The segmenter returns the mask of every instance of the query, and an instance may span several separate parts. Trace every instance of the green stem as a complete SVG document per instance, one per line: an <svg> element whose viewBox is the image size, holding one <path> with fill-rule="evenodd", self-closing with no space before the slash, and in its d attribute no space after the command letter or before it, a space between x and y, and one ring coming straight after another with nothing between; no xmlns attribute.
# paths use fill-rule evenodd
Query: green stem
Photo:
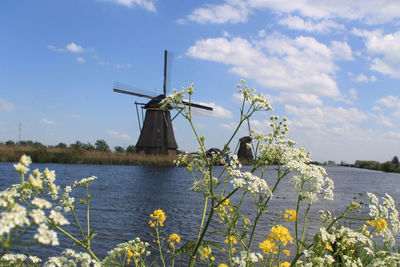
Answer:
<svg viewBox="0 0 400 267"><path fill-rule="evenodd" d="M87 200L87 244L89 249L90 247L90 236L89 238L90 232L90 218L89 214L90 208L90 197L88 191L88 186L90 185L86 184L86 188Z"/></svg>
<svg viewBox="0 0 400 267"><path fill-rule="evenodd" d="M77 223L82 235L82 238L85 239L85 235L82 228L78 218L74 210L74 207L71 207L71 210Z"/></svg>
<svg viewBox="0 0 400 267"><path fill-rule="evenodd" d="M296 208L296 214L295 229L296 245L296 253L298 254L300 250L299 246L298 231L298 221L299 215L298 217L299 212L299 208L301 199L299 195L298 198Z"/></svg>
<svg viewBox="0 0 400 267"><path fill-rule="evenodd" d="M310 202L307 208L306 213L304 217L304 219L302 233L301 241L300 246L300 250L302 249L302 245L304 241L304 237L306 226L307 219L309 210L310 210L311 205ZM297 213L296 216L297 218Z"/></svg>
<svg viewBox="0 0 400 267"><path fill-rule="evenodd" d="M193 267L196 261L196 253L200 245L202 240L204 237L205 233L206 233L209 226L212 218L214 214L214 208L211 208L206 224L201 234L201 235L196 244L196 246L192 254L189 265L191 267Z"/></svg>
<svg viewBox="0 0 400 267"><path fill-rule="evenodd" d="M157 241L159 249L161 259L164 267L165 267L165 264L163 255L161 247L160 236L159 238L158 224L158 220L157 222L156 229L157 237Z"/></svg>

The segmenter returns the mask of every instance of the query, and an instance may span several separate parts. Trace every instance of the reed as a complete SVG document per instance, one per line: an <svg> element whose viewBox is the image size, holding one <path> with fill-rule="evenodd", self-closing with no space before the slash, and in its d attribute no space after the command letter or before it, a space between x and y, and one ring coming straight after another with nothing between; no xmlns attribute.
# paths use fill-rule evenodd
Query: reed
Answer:
<svg viewBox="0 0 400 267"><path fill-rule="evenodd" d="M173 160L177 160L177 155L147 155L138 153L120 152L105 152L93 150L93 151L76 150L71 148L63 149L55 147L44 147L36 148L29 146L0 146L0 162L17 162L23 154L29 155L35 163L56 163L79 164L113 165L139 165L164 167L169 166L174 166Z"/></svg>

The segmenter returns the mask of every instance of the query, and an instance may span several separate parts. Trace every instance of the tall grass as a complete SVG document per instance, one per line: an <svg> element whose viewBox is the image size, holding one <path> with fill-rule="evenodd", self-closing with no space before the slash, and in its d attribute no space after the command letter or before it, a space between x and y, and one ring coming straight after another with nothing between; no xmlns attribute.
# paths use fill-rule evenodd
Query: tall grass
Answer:
<svg viewBox="0 0 400 267"><path fill-rule="evenodd" d="M0 162L17 162L23 154L29 155L35 163L56 163L79 164L92 164L115 165L135 165L158 166L162 167L165 166L172 166L174 165L173 161L177 159L177 155L148 155L136 153L122 152L123 153L112 152L90 151L69 149L71 148L64 149L53 147L48 148L44 147L36 148L29 146L0 146Z"/></svg>

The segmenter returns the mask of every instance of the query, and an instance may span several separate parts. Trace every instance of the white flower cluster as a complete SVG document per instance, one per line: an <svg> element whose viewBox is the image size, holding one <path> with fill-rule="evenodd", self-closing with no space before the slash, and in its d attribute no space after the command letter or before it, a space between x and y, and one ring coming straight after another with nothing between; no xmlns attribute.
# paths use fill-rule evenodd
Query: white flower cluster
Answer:
<svg viewBox="0 0 400 267"><path fill-rule="evenodd" d="M302 199L312 203L318 199L318 195L323 195L326 199L333 200L333 195L334 183L331 179L326 176L327 175L326 171L323 167L314 165L309 163L309 156L305 153L303 149L299 148L294 148L290 147L284 151L283 156L286 162L286 166L290 169L288 170L295 172L290 182L294 184L295 190L296 192Z"/></svg>
<svg viewBox="0 0 400 267"><path fill-rule="evenodd" d="M250 253L248 256L247 251L241 251L240 254L240 256L237 256L233 258L233 264L234 262L235 266L242 267L246 267L248 262L254 264L260 261L261 263L263 259L263 255L260 253Z"/></svg>
<svg viewBox="0 0 400 267"><path fill-rule="evenodd" d="M49 218L52 219L55 224L60 225L65 225L69 224L69 221L60 213L56 211L52 210L51 210Z"/></svg>
<svg viewBox="0 0 400 267"><path fill-rule="evenodd" d="M96 267L100 267L102 265L101 264L92 259L90 255L88 253L82 252L76 252L71 249L67 249L62 252L63 256L55 257L50 257L46 263L43 265L46 267L54 267L73 266L91 267L90 266Z"/></svg>
<svg viewBox="0 0 400 267"><path fill-rule="evenodd" d="M231 177L236 177L230 182L233 184L234 188L241 188L246 191L249 191L255 198L257 194L262 194L263 196L268 197L272 195L272 192L266 181L255 175L254 175L250 172L241 172L238 170L233 170L229 172L228 172Z"/></svg>
<svg viewBox="0 0 400 267"><path fill-rule="evenodd" d="M384 242L386 246L391 247L395 246L395 240L394 235L399 234L400 230L399 214L394 201L390 195L386 194L382 199L382 203L381 204L377 196L371 193L367 193L370 202L369 207L369 215L376 219L383 218L388 221L388 227L384 229L382 233Z"/></svg>
<svg viewBox="0 0 400 267"><path fill-rule="evenodd" d="M26 264L35 265L41 262L41 259L35 256L31 256L27 257L26 255L22 254L13 254L7 253L9 254L4 254L0 259L0 266L25 266Z"/></svg>
<svg viewBox="0 0 400 267"><path fill-rule="evenodd" d="M7 190L0 192L0 207L6 209L1 212L0 223L0 235L2 235L9 232L16 227L21 227L29 224L29 220L27 217L27 212L26 208L20 205L14 201L20 196L14 189L7 189Z"/></svg>
<svg viewBox="0 0 400 267"><path fill-rule="evenodd" d="M23 155L20 159L19 163L13 165L15 169L16 169L18 173L22 175L28 172L29 170L29 166L32 162L30 157L25 155Z"/></svg>
<svg viewBox="0 0 400 267"><path fill-rule="evenodd" d="M77 181L74 182L73 186L74 188L80 186L84 186L84 187L88 185L90 185L90 183L96 179L98 178L96 176L92 176L90 177L81 179L79 182Z"/></svg>
<svg viewBox="0 0 400 267"><path fill-rule="evenodd" d="M69 196L69 192L70 194L72 190L71 186L66 186L64 190L64 192L59 200L61 207L60 206L55 209L61 210L63 206L64 212L67 212L72 211L70 210L74 208L73 202L74 204L75 198Z"/></svg>
<svg viewBox="0 0 400 267"><path fill-rule="evenodd" d="M34 236L34 237L38 242L42 244L47 245L52 244L50 245L55 246L59 245L57 234L54 230L49 229L49 227L44 223L40 223L39 226L37 230L37 232Z"/></svg>
<svg viewBox="0 0 400 267"><path fill-rule="evenodd" d="M133 240L126 242L118 244L116 247L108 252L108 256L102 261L102 266L113 266L118 263L125 260L126 259L126 255L130 250L133 254L133 257L137 259L140 258L149 256L152 253L146 249L151 245L147 242L144 242L138 237Z"/></svg>
<svg viewBox="0 0 400 267"><path fill-rule="evenodd" d="M258 94L256 94L256 90L253 88L250 89L245 82L246 81L242 79L240 83L237 86L239 90L239 91L243 96L245 102L251 105L254 105L257 110L262 110L260 109L267 110L272 110L272 107L268 101L267 101L262 93Z"/></svg>

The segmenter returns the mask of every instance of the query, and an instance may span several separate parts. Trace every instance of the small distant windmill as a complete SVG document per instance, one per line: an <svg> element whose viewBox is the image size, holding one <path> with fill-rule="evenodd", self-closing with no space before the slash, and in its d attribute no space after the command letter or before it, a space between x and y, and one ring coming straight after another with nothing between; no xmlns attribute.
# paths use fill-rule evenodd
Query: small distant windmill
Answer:
<svg viewBox="0 0 400 267"><path fill-rule="evenodd" d="M243 160L248 161L253 159L252 144L251 132L249 119L247 119L248 128L249 132L249 136L240 137L238 145L239 147L237 154L239 160Z"/></svg>
<svg viewBox="0 0 400 267"><path fill-rule="evenodd" d="M160 110L160 103L166 96L168 86L169 74L168 63L172 59L168 55L168 53L165 49L164 54L164 71L163 94L157 95L149 91L139 89L117 82L114 83L113 91L116 92L150 99L150 101L146 103L141 103L135 102L139 126L141 132L136 147L136 152L148 154L157 154L162 153L175 154L178 147L175 139L172 125L172 121L176 116L171 120L170 110ZM214 110L208 106L190 103L191 107L210 111ZM138 106L141 106L142 110L142 124L141 126ZM144 121L143 118L143 109L146 110ZM189 105L189 102L183 102L184 105Z"/></svg>

